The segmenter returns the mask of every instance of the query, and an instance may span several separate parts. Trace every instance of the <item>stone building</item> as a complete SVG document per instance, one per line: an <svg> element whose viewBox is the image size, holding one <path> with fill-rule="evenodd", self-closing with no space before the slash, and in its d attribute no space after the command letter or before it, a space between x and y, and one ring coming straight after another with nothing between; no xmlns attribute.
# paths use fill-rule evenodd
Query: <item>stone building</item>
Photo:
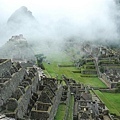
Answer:
<svg viewBox="0 0 120 120"><path fill-rule="evenodd" d="M58 106L60 102L60 100L62 93L62 88L61 86L58 90L57 84L57 80L50 78L43 78L43 82L39 87L38 94L38 98L35 102L31 108L31 119L42 120L53 120L56 114Z"/></svg>
<svg viewBox="0 0 120 120"><path fill-rule="evenodd" d="M97 61L96 61L98 65L97 67L99 71L100 77L102 78L109 88L115 88L118 82L120 82L120 74L119 76L120 70L120 63L118 55L119 57L119 53L116 52L118 51L113 50L109 48L110 49L103 47L100 48L101 54L100 56L99 56ZM104 57L102 53L104 52L105 51Z"/></svg>
<svg viewBox="0 0 120 120"><path fill-rule="evenodd" d="M82 84L78 83L77 83L73 80L69 79L64 76L64 80L68 87L69 85L70 89L70 90L73 95L74 93L74 98L73 115L73 120L112 120L109 114L109 110L107 109L105 105L98 97L91 88ZM92 95L91 93L92 91Z"/></svg>
<svg viewBox="0 0 120 120"><path fill-rule="evenodd" d="M104 103L102 103L96 96L96 99L93 99L93 95L90 92L88 88L89 87L84 86L80 84L78 85L76 85L72 84L74 85L70 87L75 90L71 92L75 93L74 94L75 98L74 98L75 100L74 105L73 120L106 120L105 118L107 118L107 120L112 120L111 119L109 116L109 113L108 108L107 110Z"/></svg>
<svg viewBox="0 0 120 120"><path fill-rule="evenodd" d="M119 73L120 69L119 70L117 69L118 70L110 69L108 70L106 70L102 75L102 79L107 83L110 88L116 88L118 82L120 82L120 73L119 75L120 71Z"/></svg>
<svg viewBox="0 0 120 120"><path fill-rule="evenodd" d="M20 63L18 62L13 62L9 59L0 59L0 119L2 120L6 119L11 120L43 120L54 120L59 104L64 104L69 107L70 102L70 98L71 94L74 95L73 114L73 120L107 120L111 120L109 116L109 112L104 103L101 102L97 96L93 95L90 91L90 87L88 87L82 84L78 83L75 82L75 80L67 78L64 76L62 76L66 84L64 87L62 84L57 85L59 84L58 80L54 78L48 78L43 74L42 70L36 67L37 66L32 66L22 67ZM64 120L68 119L67 118L68 112L68 107L65 112Z"/></svg>
<svg viewBox="0 0 120 120"><path fill-rule="evenodd" d="M0 109L0 119L2 120L5 118L9 120L14 119L18 120L20 119L25 120L29 119L34 120L53 120L56 114L58 106L62 97L63 89L62 85L58 87L58 82L56 79L50 78L46 78L46 76L44 76L42 71L40 71L40 69L34 66L30 67L22 67L20 63L18 62L13 62L9 59L1 59L0 62Z"/></svg>
<svg viewBox="0 0 120 120"><path fill-rule="evenodd" d="M34 93L38 91L37 90L39 80L38 73L36 69L36 68L31 67L26 69L22 67L21 66L19 63L12 63L11 60L7 59L3 60L1 60L0 69L1 74L0 75L0 112L1 114L5 114L7 117L11 117L16 119L19 118L24 118L24 117L27 113L30 100Z"/></svg>

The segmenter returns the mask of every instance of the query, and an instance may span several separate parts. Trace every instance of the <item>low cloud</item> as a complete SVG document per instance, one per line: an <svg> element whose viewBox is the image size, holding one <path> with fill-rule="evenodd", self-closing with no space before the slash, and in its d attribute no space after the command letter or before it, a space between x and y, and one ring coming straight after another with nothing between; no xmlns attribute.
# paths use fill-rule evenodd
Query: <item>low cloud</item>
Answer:
<svg viewBox="0 0 120 120"><path fill-rule="evenodd" d="M115 0L61 0L54 0L48 1L50 0L45 0L44 2L41 0L39 2L36 0L32 0L30 1L26 0L22 1L18 0L11 0L11 3L8 2L8 0L1 0L0 3L0 11L1 9L0 16L1 17L0 24L0 41L1 45L5 43L12 35L20 34L22 33L26 38L32 47L38 51L40 50L44 52L53 52L56 50L60 50L64 45L64 41L71 38L77 38L78 41L101 41L103 42L108 41L108 43L115 42L119 42L120 33L119 28L120 30L119 24L120 18L119 13L120 13L119 9L119 5L118 4L117 5ZM36 20L33 26L30 21L24 18L26 16L22 16L26 24L19 25L17 22L16 26L8 27L7 23L6 25L8 19L15 10L21 7L22 6L26 6L32 13Z"/></svg>

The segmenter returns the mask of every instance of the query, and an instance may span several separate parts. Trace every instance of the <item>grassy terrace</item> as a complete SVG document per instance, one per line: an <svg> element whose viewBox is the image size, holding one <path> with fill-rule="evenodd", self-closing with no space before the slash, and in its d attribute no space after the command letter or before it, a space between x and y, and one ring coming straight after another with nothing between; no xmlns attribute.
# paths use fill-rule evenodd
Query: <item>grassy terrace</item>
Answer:
<svg viewBox="0 0 120 120"><path fill-rule="evenodd" d="M61 79L61 75L63 75L63 74L67 77L75 79L77 82L83 83L87 85L89 85L95 87L105 87L107 86L96 77L82 77L81 78L80 73L75 73L71 72L78 69L74 67L58 67L58 66L57 62L55 62L50 64L44 63L44 67L45 66L47 72L48 72L51 77L57 77L57 75L59 79Z"/></svg>
<svg viewBox="0 0 120 120"><path fill-rule="evenodd" d="M99 90L95 90L95 92L106 105L107 107L110 111L110 113L113 113L119 116L120 116L120 93L112 93L100 92Z"/></svg>
<svg viewBox="0 0 120 120"><path fill-rule="evenodd" d="M68 113L67 120L73 120L73 112L74 100L74 96L72 94L70 100L68 111Z"/></svg>
<svg viewBox="0 0 120 120"><path fill-rule="evenodd" d="M61 77L63 74L67 77L71 78L77 81L78 82L88 85L95 87L101 87L105 88L107 86L96 77L81 77L80 73L74 73L71 71L77 71L78 69L74 67L59 67L59 65L71 65L73 64L67 56L64 60L64 57L62 60L62 58L58 60L57 60L53 58L52 59L51 61L50 59L50 64L49 64L46 62L43 63L45 67L46 71L45 69L45 73L49 76L54 77L59 77L57 78L62 79Z"/></svg>
<svg viewBox="0 0 120 120"><path fill-rule="evenodd" d="M63 120L65 115L66 107L66 105L64 104L60 104L58 107L57 113L54 120Z"/></svg>
<svg viewBox="0 0 120 120"><path fill-rule="evenodd" d="M59 104L58 108L57 113L54 120L63 120L65 116L67 107L68 107L68 111L67 120L73 120L73 111L74 101L74 97L75 96L71 95L70 102L69 101L69 106L65 106L67 105L60 103L62 104Z"/></svg>

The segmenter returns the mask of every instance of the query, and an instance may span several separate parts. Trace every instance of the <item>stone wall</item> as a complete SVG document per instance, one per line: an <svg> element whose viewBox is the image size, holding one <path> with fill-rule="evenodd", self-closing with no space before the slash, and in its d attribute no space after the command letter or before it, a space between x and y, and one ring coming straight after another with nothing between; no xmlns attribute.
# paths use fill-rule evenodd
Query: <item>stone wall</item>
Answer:
<svg viewBox="0 0 120 120"><path fill-rule="evenodd" d="M21 67L19 63L12 64L10 60L6 60L5 63L4 63L0 66L2 70L2 67L5 67L4 71L5 70L7 70L9 72L11 70L10 78L8 78L6 74L5 74L4 78L0 78L0 112L1 112L7 116L7 117L11 117L17 119L25 119L25 115L28 113L28 109L30 105L32 96L35 101L35 97L33 96L37 91L38 90L39 78L38 72L36 68L30 67L29 67L27 71L26 69ZM6 69L7 68L9 69Z"/></svg>
<svg viewBox="0 0 120 120"><path fill-rule="evenodd" d="M50 115L48 119L49 120L54 120L54 118L57 112L58 106L60 102L60 99L62 95L62 89L63 89L61 85L60 88L56 91L56 95L54 101L54 103L51 110Z"/></svg>
<svg viewBox="0 0 120 120"><path fill-rule="evenodd" d="M22 67L20 70L12 75L12 78L8 79L6 82L2 83L3 85L2 89L1 87L0 90L0 98L1 100L0 101L2 101L2 105L1 103L2 106L4 102L5 104L7 100L10 96L11 98L12 92L13 94L22 80L24 76L25 71Z"/></svg>
<svg viewBox="0 0 120 120"><path fill-rule="evenodd" d="M111 82L109 78L108 78L106 74L102 74L101 76L102 78L107 84L110 88L116 88L116 86L118 82ZM113 77L113 79L114 79L114 78Z"/></svg>
<svg viewBox="0 0 120 120"><path fill-rule="evenodd" d="M27 86L25 89L25 93L20 97L18 101L18 106L16 110L18 112L16 113L18 118L23 118L25 114L27 111L28 105L30 101L31 96L32 98L32 92L31 94L32 88L31 86Z"/></svg>
<svg viewBox="0 0 120 120"><path fill-rule="evenodd" d="M38 93L38 98L34 104L33 105L31 111L31 117L29 118L33 119L46 120L53 120L55 115L56 115L57 109L60 102L60 100L62 93L62 87L61 85L58 89L56 84L56 82L57 84L56 79L50 78L43 78L42 80L43 85L40 84L38 88L39 88L38 91L39 95ZM39 106L38 108L39 104L43 105L40 108ZM49 104L49 108L48 106Z"/></svg>
<svg viewBox="0 0 120 120"><path fill-rule="evenodd" d="M105 81L110 88L111 88L111 84L106 75L107 74L101 74L101 78Z"/></svg>
<svg viewBox="0 0 120 120"><path fill-rule="evenodd" d="M64 120L67 120L69 107L71 94L70 93L70 88L68 87L67 97L66 104L66 109L65 113Z"/></svg>
<svg viewBox="0 0 120 120"><path fill-rule="evenodd" d="M32 86L31 84L32 88L32 92L36 92L37 91L38 83L39 85L39 81L38 72L36 75L32 80Z"/></svg>
<svg viewBox="0 0 120 120"><path fill-rule="evenodd" d="M0 77L2 77L2 73L6 72L4 71L9 71L12 65L11 60L10 59L6 59L6 60L0 63Z"/></svg>

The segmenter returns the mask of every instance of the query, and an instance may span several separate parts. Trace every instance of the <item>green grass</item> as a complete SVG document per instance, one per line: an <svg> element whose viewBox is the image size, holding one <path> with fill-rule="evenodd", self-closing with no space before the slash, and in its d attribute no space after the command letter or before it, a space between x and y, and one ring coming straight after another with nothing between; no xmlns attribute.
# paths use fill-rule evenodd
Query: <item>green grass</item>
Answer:
<svg viewBox="0 0 120 120"><path fill-rule="evenodd" d="M81 71L96 71L95 67L94 69L92 69L86 68L88 69L84 68L81 68Z"/></svg>
<svg viewBox="0 0 120 120"><path fill-rule="evenodd" d="M86 62L85 66L86 65L94 65L94 62Z"/></svg>
<svg viewBox="0 0 120 120"><path fill-rule="evenodd" d="M49 73L51 77L58 77L58 79L63 79L60 77L64 74L66 77L71 78L77 81L78 82L88 85L95 87L103 87L103 88L107 86L96 77L82 77L81 78L80 73L75 73L71 72L74 71L78 70L77 68L73 67L58 67L58 64L64 64L68 65L69 64L70 66L70 62L72 65L72 62L68 61L63 62L65 61L58 62L56 61L52 61L50 62L52 63L48 64L45 62L43 63L47 72Z"/></svg>
<svg viewBox="0 0 120 120"><path fill-rule="evenodd" d="M120 93L112 93L100 92L99 90L95 90L95 92L105 104L110 111L110 113L113 113L119 116L120 116Z"/></svg>
<svg viewBox="0 0 120 120"><path fill-rule="evenodd" d="M73 113L74 101L74 96L72 94L70 100L68 111L68 113L67 120L73 120Z"/></svg>
<svg viewBox="0 0 120 120"><path fill-rule="evenodd" d="M43 70L47 77L51 77L49 73L47 72L49 71Z"/></svg>
<svg viewBox="0 0 120 120"><path fill-rule="evenodd" d="M62 79L62 75L64 75L69 78L71 78L77 81L78 82L88 85L95 87L101 87L105 88L106 86L102 81L97 78L99 77L81 77L81 74L79 73L74 73L71 71L78 71L78 69L74 67L59 67L59 65L72 65L74 64L70 61L70 57L64 53L57 54L56 52L56 54L48 56L47 59L50 61L47 61L51 63L49 64L46 62L43 63L46 70L47 75L51 76L52 77L57 77L58 79ZM91 64L92 63L94 62L87 62Z"/></svg>
<svg viewBox="0 0 120 120"><path fill-rule="evenodd" d="M58 108L57 113L54 120L63 120L65 115L66 107L66 105L64 104L59 104Z"/></svg>
<svg viewBox="0 0 120 120"><path fill-rule="evenodd" d="M66 74L64 75L69 76L70 73L72 73L73 70L77 70L76 69L75 67L59 67L58 64L60 63L56 62L52 62L49 64L48 64L44 62L44 64L45 68L52 77L56 77L58 75L59 80L60 79L62 74ZM70 75L70 77L71 76L73 75ZM66 63L67 65L67 62Z"/></svg>
<svg viewBox="0 0 120 120"><path fill-rule="evenodd" d="M98 75L96 74L81 74L81 77L88 77L86 78L91 77L96 77L97 79Z"/></svg>
<svg viewBox="0 0 120 120"><path fill-rule="evenodd" d="M101 81L98 77L82 77L80 80L81 83L92 86L93 87L100 87L105 88L107 86L102 82Z"/></svg>

